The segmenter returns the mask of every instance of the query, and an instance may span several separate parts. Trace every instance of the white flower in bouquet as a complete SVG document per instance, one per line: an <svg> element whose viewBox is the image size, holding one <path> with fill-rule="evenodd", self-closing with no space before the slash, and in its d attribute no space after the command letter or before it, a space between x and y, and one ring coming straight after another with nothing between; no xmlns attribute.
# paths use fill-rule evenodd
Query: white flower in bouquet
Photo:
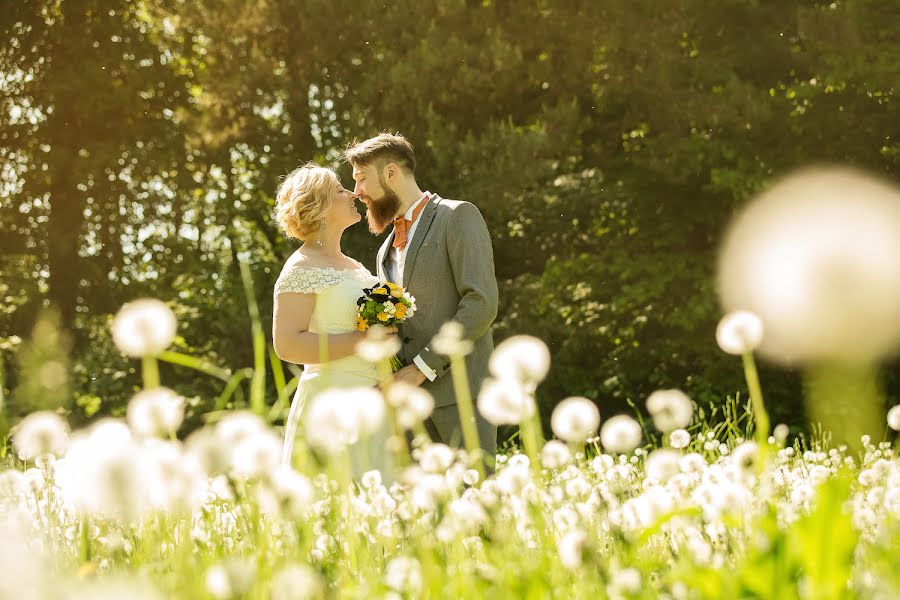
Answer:
<svg viewBox="0 0 900 600"><path fill-rule="evenodd" d="M488 378L484 381L477 400L477 407L482 416L490 423L495 425L518 424L534 415L536 408L536 404L533 396L525 391L517 382L510 380L501 380Z"/></svg>
<svg viewBox="0 0 900 600"><path fill-rule="evenodd" d="M171 345L176 336L177 324L174 314L169 307L159 300L146 298L124 304L113 319L112 327L113 341L123 354L133 357L154 356L159 354Z"/></svg>
<svg viewBox="0 0 900 600"><path fill-rule="evenodd" d="M489 368L493 376L497 378L510 378L520 383L528 389L532 388L545 379L549 370L550 362L550 356L549 349L543 341L536 337L525 335L516 335L505 340L498 345L492 354L489 361Z"/></svg>
<svg viewBox="0 0 900 600"><path fill-rule="evenodd" d="M754 351L762 342L764 330L763 322L758 316L751 312L742 310L727 313L720 321L717 327L716 337L719 347L728 354L739 355Z"/></svg>
<svg viewBox="0 0 900 600"><path fill-rule="evenodd" d="M139 391L129 402L126 413L126 419L133 432L140 437L163 437L173 435L181 425L184 417L184 411L185 399L170 389L162 387Z"/></svg>
<svg viewBox="0 0 900 600"><path fill-rule="evenodd" d="M616 453L626 453L631 451L638 447L642 439L643 433L640 424L628 415L616 415L605 422L601 428L600 435L601 443L605 450Z"/></svg>
<svg viewBox="0 0 900 600"><path fill-rule="evenodd" d="M551 427L555 435L561 439L568 442L582 443L596 432L600 421L599 411L595 404L586 398L580 397L571 397L563 400L554 408L551 418Z"/></svg>
<svg viewBox="0 0 900 600"><path fill-rule="evenodd" d="M400 382L392 384L387 392L386 400L395 410L398 424L403 428L408 430L418 423L422 422L431 415L434 409L434 399L428 391L418 386L414 386Z"/></svg>
<svg viewBox="0 0 900 600"><path fill-rule="evenodd" d="M41 411L30 414L17 425L12 440L20 458L24 460L30 460L49 455L60 456L64 453L68 443L68 427L65 421L58 415L49 411Z"/></svg>
<svg viewBox="0 0 900 600"><path fill-rule="evenodd" d="M719 259L718 278L721 301L726 310L746 310L758 315L766 327L759 352L787 364L829 360L867 364L895 351L900 343L900 234L900 192L895 185L856 170L841 168L804 170L783 179L748 205L732 224L724 240Z"/></svg>
<svg viewBox="0 0 900 600"><path fill-rule="evenodd" d="M572 459L572 455L567 445L559 440L551 440L546 443L541 451L541 462L543 466L551 470L556 470L570 463Z"/></svg>
<svg viewBox="0 0 900 600"><path fill-rule="evenodd" d="M900 404L894 406L888 411L887 418L887 422L890 428L896 431L900 431Z"/></svg>
<svg viewBox="0 0 900 600"><path fill-rule="evenodd" d="M650 414L657 429L664 433L672 432L676 429L686 427L691 421L694 409L693 404L688 396L681 391L676 389L654 391L647 399L646 404L647 409Z"/></svg>
<svg viewBox="0 0 900 600"><path fill-rule="evenodd" d="M686 447L690 444L691 438L690 434L684 429L676 429L669 434L670 445L674 448L678 449L682 449Z"/></svg>
<svg viewBox="0 0 900 600"><path fill-rule="evenodd" d="M271 600L314 600L325 596L325 584L318 572L307 565L297 563L286 566L276 573L272 581Z"/></svg>

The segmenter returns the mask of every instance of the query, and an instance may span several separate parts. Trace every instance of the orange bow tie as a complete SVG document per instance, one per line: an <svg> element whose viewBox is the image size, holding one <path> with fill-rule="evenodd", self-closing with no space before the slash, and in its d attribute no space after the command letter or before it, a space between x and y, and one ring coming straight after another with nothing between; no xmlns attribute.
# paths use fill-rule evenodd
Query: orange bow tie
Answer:
<svg viewBox="0 0 900 600"><path fill-rule="evenodd" d="M406 246L408 233L413 224L417 219L429 200L427 196L416 208L413 212L411 220L401 217L397 217L393 219L394 229L394 237L392 247L402 250Z"/></svg>

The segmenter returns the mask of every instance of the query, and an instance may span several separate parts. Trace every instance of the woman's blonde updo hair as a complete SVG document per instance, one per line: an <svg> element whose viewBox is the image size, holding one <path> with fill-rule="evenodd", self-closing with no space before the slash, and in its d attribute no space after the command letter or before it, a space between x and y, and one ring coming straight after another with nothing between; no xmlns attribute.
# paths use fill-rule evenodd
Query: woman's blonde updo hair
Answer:
<svg viewBox="0 0 900 600"><path fill-rule="evenodd" d="M289 173L278 187L276 194L275 220L285 235L291 238L302 240L322 227L325 213L331 207L331 198L340 186L336 173L330 169L311 162Z"/></svg>

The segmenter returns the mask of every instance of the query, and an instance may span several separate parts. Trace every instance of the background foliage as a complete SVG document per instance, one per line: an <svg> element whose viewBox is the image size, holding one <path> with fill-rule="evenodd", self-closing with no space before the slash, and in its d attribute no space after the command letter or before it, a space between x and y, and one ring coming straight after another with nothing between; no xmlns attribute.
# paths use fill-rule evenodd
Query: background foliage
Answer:
<svg viewBox="0 0 900 600"><path fill-rule="evenodd" d="M180 317L179 348L235 369L253 364L249 319L237 260L248 255L264 322L271 322L271 288L293 244L279 235L270 217L277 179L307 159L332 164L348 141L384 130L401 131L416 144L421 187L479 205L492 231L502 303L494 337L529 332L549 342L555 363L539 394L544 413L565 395L587 395L606 417L660 387L682 387L703 405L745 390L739 362L716 349L713 332L719 316L712 277L718 241L733 211L770 180L800 165L819 162L850 163L896 179L900 152L896 88L900 27L889 3L880 0L759 2L752 0L634 2L630 0L436 0L369 3L323 0L16 0L0 11L0 344L6 366L5 390L13 389L40 352L55 354L70 376L50 381L57 394L31 396L38 402L62 396L73 421L120 411L139 382L134 364L121 357L109 342L108 321L122 303L148 294L171 303ZM761 372L774 422L802 423L799 382L793 373L769 367ZM174 366L163 372L163 382L192 398L195 414L209 410L222 382ZM69 342L26 344L42 307L55 307ZM347 232L345 250L372 267L378 241L360 225ZM896 397L899 384L886 369L889 393Z"/></svg>

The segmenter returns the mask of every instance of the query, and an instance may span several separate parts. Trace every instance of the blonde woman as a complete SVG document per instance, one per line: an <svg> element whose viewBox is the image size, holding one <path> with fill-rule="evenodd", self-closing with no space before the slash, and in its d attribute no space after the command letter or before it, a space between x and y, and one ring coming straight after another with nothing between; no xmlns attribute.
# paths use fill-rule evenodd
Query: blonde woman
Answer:
<svg viewBox="0 0 900 600"><path fill-rule="evenodd" d="M341 251L341 240L344 230L362 220L356 206L354 193L344 188L333 170L310 163L291 172L277 189L275 219L286 236L302 242L301 246L288 258L275 285L274 294L273 337L275 351L282 360L305 366L287 419L282 461L291 464L294 442L303 409L318 394L327 389L377 386L378 380L375 367L357 355L354 350L365 334L356 330L356 302L366 288L378 281L363 265ZM385 472L390 469L389 454L385 448L389 430L385 426L349 449L356 476L364 468L378 468ZM327 356L320 356L321 341L327 341Z"/></svg>

